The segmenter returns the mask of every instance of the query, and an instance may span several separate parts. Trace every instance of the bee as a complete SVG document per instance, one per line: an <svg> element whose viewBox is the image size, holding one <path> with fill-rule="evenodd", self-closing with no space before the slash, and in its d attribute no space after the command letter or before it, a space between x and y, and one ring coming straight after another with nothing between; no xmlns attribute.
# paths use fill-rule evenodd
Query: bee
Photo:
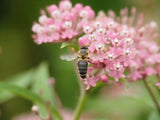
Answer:
<svg viewBox="0 0 160 120"><path fill-rule="evenodd" d="M64 54L66 55L62 55L59 57L63 60L71 61L77 58L78 58L77 63L78 68L80 76L82 79L85 79L86 77L88 67L89 57L89 52L88 47L81 47L79 51L78 50L78 54L76 53L75 53L71 55L67 54L69 55Z"/></svg>

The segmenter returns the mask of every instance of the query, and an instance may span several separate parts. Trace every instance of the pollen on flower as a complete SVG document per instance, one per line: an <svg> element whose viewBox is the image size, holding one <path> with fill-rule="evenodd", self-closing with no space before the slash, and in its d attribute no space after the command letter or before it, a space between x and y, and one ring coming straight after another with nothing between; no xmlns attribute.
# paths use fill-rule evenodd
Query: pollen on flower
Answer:
<svg viewBox="0 0 160 120"><path fill-rule="evenodd" d="M100 35L104 35L105 33L105 29L101 28L100 29L99 27L98 32Z"/></svg>
<svg viewBox="0 0 160 120"><path fill-rule="evenodd" d="M113 44L117 46L119 44L119 40L117 38L113 41L115 43Z"/></svg>
<svg viewBox="0 0 160 120"><path fill-rule="evenodd" d="M102 44L98 44L98 49L101 49L102 48Z"/></svg>
<svg viewBox="0 0 160 120"><path fill-rule="evenodd" d="M64 25L63 23L63 28L70 29L72 26L72 22L70 21L65 21Z"/></svg>
<svg viewBox="0 0 160 120"><path fill-rule="evenodd" d="M96 38L95 34L91 34L90 33L89 38L91 41L95 41L96 39Z"/></svg>
<svg viewBox="0 0 160 120"><path fill-rule="evenodd" d="M108 54L108 59L111 60L113 59L113 54Z"/></svg>
<svg viewBox="0 0 160 120"><path fill-rule="evenodd" d="M115 66L116 70L119 71L121 67L120 63L117 63Z"/></svg>
<svg viewBox="0 0 160 120"><path fill-rule="evenodd" d="M114 22L110 22L108 25L109 28L113 28L114 24Z"/></svg>
<svg viewBox="0 0 160 120"><path fill-rule="evenodd" d="M50 25L48 30L51 32L54 32L55 30L55 25Z"/></svg>
<svg viewBox="0 0 160 120"><path fill-rule="evenodd" d="M119 40L117 38L115 41L116 46L118 44Z"/></svg>
<svg viewBox="0 0 160 120"><path fill-rule="evenodd" d="M129 45L133 43L133 40L129 38L125 38L127 39L125 41L127 45Z"/></svg>
<svg viewBox="0 0 160 120"><path fill-rule="evenodd" d="M103 25L101 23L97 21L95 24L96 29L97 28L99 28Z"/></svg>
<svg viewBox="0 0 160 120"><path fill-rule="evenodd" d="M130 50L128 49L126 50L125 51L125 55L128 56L130 52Z"/></svg>
<svg viewBox="0 0 160 120"><path fill-rule="evenodd" d="M84 31L87 35L88 34L92 32L92 29L88 26L86 27L84 27Z"/></svg>
<svg viewBox="0 0 160 120"><path fill-rule="evenodd" d="M127 37L129 33L127 33L129 32L124 30L122 33L125 37Z"/></svg>

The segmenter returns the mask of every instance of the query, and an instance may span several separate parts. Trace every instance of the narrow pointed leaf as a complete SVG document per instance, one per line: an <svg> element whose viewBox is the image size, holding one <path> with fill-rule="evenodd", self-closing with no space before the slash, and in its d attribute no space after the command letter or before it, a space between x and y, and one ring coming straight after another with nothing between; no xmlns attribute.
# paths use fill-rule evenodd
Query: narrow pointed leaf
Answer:
<svg viewBox="0 0 160 120"><path fill-rule="evenodd" d="M42 104L42 102L40 96L39 96L36 94L26 89L12 84L3 82L0 82L0 91L7 91L20 96L29 100L33 102L39 103Z"/></svg>
<svg viewBox="0 0 160 120"><path fill-rule="evenodd" d="M33 72L33 70L30 70L24 73L19 74L4 81L6 81L9 85L9 83L15 85L25 88L27 88L30 84L32 80ZM13 96L14 98L14 94L9 93L11 92L6 91L2 91L1 93L0 91L0 103L2 103L12 98Z"/></svg>
<svg viewBox="0 0 160 120"><path fill-rule="evenodd" d="M63 42L61 45L60 49L61 47L61 49L69 46L72 46L72 44L68 42Z"/></svg>
<svg viewBox="0 0 160 120"><path fill-rule="evenodd" d="M49 75L48 66L46 63L42 63L35 72L34 75L32 87L32 91L38 94L42 93L41 94L41 96L43 100L46 103L50 103L48 104L51 108L53 117L55 117L55 115L59 117L60 119L60 116L58 112L57 111L57 107L56 102L54 96L53 87L52 89L53 85L52 87L48 82L49 78L50 79ZM43 106L41 106L40 113L41 117L44 118L47 116L47 111L45 107Z"/></svg>

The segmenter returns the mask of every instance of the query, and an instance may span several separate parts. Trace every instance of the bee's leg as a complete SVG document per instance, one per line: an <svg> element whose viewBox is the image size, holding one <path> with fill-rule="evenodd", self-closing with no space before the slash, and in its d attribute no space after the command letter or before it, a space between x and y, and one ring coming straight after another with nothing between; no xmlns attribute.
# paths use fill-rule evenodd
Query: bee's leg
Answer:
<svg viewBox="0 0 160 120"><path fill-rule="evenodd" d="M89 63L91 64L93 62L91 62L89 57L87 57Z"/></svg>
<svg viewBox="0 0 160 120"><path fill-rule="evenodd" d="M91 60L88 60L89 63L93 65L95 65L95 63L92 63Z"/></svg>

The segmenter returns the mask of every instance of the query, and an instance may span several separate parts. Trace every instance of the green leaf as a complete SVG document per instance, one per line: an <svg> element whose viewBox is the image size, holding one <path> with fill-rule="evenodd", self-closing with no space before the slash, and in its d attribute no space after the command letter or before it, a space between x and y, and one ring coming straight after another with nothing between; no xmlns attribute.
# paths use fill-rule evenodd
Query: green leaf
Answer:
<svg viewBox="0 0 160 120"><path fill-rule="evenodd" d="M124 78L119 78L119 81L125 83L126 81L126 79Z"/></svg>
<svg viewBox="0 0 160 120"><path fill-rule="evenodd" d="M60 49L61 47L61 49L69 46L73 46L74 45L68 42L63 42L61 45Z"/></svg>
<svg viewBox="0 0 160 120"><path fill-rule="evenodd" d="M39 111L40 115L42 118L46 118L47 114L47 110L51 110L51 111L53 118L55 118L59 120L61 120L61 116L60 115L56 109L56 103L54 97L54 93L52 88L53 87L49 85L47 81L49 79L49 75L48 66L46 63L42 63L38 68L34 70L30 70L30 71L23 74L18 75L8 80L6 81L8 82L0 82L0 103L1 103L17 95L21 96L31 101L39 107ZM24 88L28 87L31 83L32 81L32 87L31 85L32 91L31 91ZM46 104L49 100L51 104L47 104L48 106L46 111L46 107L45 102ZM39 91L40 89L43 93L40 97L39 95Z"/></svg>
<svg viewBox="0 0 160 120"><path fill-rule="evenodd" d="M160 120L160 116L158 112L157 111L153 111L149 116L148 120Z"/></svg>
<svg viewBox="0 0 160 120"><path fill-rule="evenodd" d="M39 109L39 111L44 112L45 109L44 104L40 96L33 92L24 88L11 84L3 82L0 82L0 92L3 91L7 91L20 96L31 101L37 105L38 105ZM59 114L55 109L51 108L52 112L51 110L53 116L59 120L61 120L61 116Z"/></svg>
<svg viewBox="0 0 160 120"><path fill-rule="evenodd" d="M48 82L49 78L50 79L49 75L48 66L46 63L42 63L38 68L36 72L35 70L34 77L32 87L32 91L33 91L38 94L40 94L40 90L41 92L41 96L46 104L49 101L50 104L48 104L51 108L53 114L51 114L55 117L58 117L56 116L60 117L60 116L56 109L57 107L56 102L54 96L54 92L52 91L54 91L52 87ZM47 116L47 112L45 107L43 106L41 106L37 105L40 107L40 111L39 111L42 118L45 118Z"/></svg>
<svg viewBox="0 0 160 120"><path fill-rule="evenodd" d="M8 83L19 86L25 88L29 86L32 80L33 70L29 70L31 71L28 71L24 73L20 74L6 80L4 80ZM12 98L13 96L14 98L14 95L7 91L3 91L1 92L0 93L0 103L2 103Z"/></svg>
<svg viewBox="0 0 160 120"><path fill-rule="evenodd" d="M3 91L4 90L12 93L23 97L24 98L25 98L33 102L39 103L42 104L42 100L41 100L40 96L39 96L36 94L26 89L12 84L3 82L0 82L0 91Z"/></svg>
<svg viewBox="0 0 160 120"><path fill-rule="evenodd" d="M129 71L125 70L124 69L124 74L125 76L129 75Z"/></svg>

